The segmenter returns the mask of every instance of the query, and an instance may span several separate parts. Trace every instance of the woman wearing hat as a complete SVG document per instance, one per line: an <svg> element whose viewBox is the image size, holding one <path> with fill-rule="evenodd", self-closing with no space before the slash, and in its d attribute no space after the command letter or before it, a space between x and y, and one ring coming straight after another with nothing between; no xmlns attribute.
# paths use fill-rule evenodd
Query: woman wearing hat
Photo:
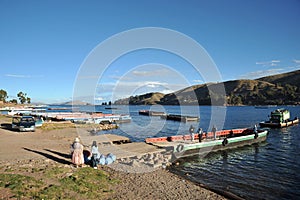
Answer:
<svg viewBox="0 0 300 200"><path fill-rule="evenodd" d="M76 137L73 144L72 145L72 151L71 149L72 153L72 163L77 166L75 167L82 166L84 163L83 146L84 145L80 144L80 141L78 137Z"/></svg>

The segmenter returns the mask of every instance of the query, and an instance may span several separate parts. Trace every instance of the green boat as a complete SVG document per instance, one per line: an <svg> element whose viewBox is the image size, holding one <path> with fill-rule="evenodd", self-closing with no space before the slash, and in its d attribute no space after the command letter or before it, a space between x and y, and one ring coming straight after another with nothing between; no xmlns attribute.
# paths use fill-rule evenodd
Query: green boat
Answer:
<svg viewBox="0 0 300 200"><path fill-rule="evenodd" d="M271 115L269 120L265 121L263 121L259 123L260 127L261 127L280 128L294 125L299 123L299 118L295 117L292 121L290 118L290 112L286 109L276 109L276 110L271 112Z"/></svg>
<svg viewBox="0 0 300 200"><path fill-rule="evenodd" d="M209 153L210 152L235 148L247 145L251 145L257 143L265 141L267 138L268 132L269 131L264 129L255 131L252 129L247 129L244 134L240 134L235 136L222 138L219 138L215 140L212 139L208 140L203 140L202 142L192 143L181 143L175 146L174 145L173 153L176 158L186 157L189 156Z"/></svg>

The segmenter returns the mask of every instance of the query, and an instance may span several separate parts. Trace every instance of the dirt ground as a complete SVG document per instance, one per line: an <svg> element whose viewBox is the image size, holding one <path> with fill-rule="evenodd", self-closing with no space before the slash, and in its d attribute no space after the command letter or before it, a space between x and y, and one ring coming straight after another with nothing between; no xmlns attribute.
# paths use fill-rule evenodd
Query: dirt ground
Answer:
<svg viewBox="0 0 300 200"><path fill-rule="evenodd" d="M12 173L18 173L18 166L25 163L31 163L31 167L35 167L35 163L52 163L56 165L67 165L72 166L71 161L69 156L70 152L70 145L78 134L77 129L75 128L70 128L50 130L42 130L38 129L34 132L27 132L21 133L4 128L8 126L2 126L0 129L0 166L12 166L16 169ZM145 173L132 173L117 171L108 166L102 166L96 170L103 170L110 174L111 176L120 180L118 184L112 186L113 193L110 195L109 199L225 199L224 197L199 186L176 175L171 173L165 169L158 169ZM9 199L10 195L10 191L6 189L0 188L0 199ZM0 124L4 125L8 123L6 118L0 118ZM38 160L40 162L34 162Z"/></svg>

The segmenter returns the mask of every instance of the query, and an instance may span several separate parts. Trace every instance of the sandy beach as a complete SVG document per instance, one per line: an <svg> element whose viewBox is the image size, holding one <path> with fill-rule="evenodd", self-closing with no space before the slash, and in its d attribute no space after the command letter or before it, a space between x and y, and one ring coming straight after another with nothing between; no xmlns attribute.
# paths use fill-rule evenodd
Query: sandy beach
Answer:
<svg viewBox="0 0 300 200"><path fill-rule="evenodd" d="M78 134L77 128L69 128L49 130L44 130L38 129L34 132L27 132L21 133L6 129L2 127L0 131L0 173L10 173L31 176L36 178L40 176L36 169L42 171L41 167L47 169L54 167L67 168L72 174L81 168L74 168L69 157L70 151L70 145ZM116 184L109 185L110 194L106 195L102 195L100 199L225 199L224 197L217 194L171 173L166 169L159 168L149 172L139 173L131 173L124 171L118 171L109 166L99 166L97 170L101 170L106 173L112 179L118 180ZM14 194L8 188L0 187L0 199L15 199ZM1 118L0 124L9 123L7 118ZM51 180L44 180L50 184Z"/></svg>

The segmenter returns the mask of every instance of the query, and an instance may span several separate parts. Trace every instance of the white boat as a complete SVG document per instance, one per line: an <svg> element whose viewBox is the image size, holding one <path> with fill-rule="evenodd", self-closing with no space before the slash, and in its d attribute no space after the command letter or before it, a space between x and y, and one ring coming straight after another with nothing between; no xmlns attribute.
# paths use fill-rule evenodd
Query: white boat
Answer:
<svg viewBox="0 0 300 200"><path fill-rule="evenodd" d="M31 108L12 108L12 109L8 111L8 115L12 115L11 116L19 114L28 115L30 115L31 114L33 109Z"/></svg>

